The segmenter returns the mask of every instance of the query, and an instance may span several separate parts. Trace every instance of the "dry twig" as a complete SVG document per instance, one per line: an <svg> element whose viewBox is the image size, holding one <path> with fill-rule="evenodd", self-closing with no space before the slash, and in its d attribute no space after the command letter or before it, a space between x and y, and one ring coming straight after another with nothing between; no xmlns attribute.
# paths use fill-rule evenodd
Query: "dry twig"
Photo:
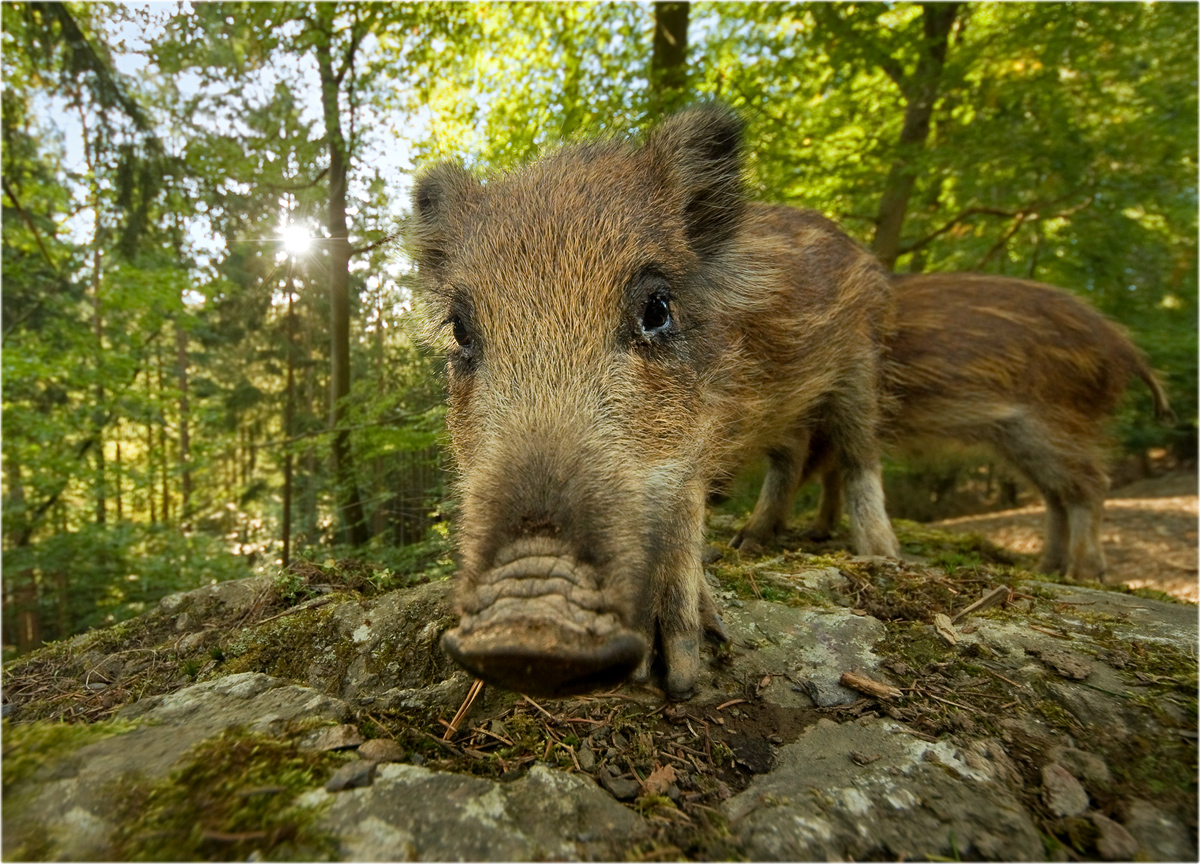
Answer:
<svg viewBox="0 0 1200 864"><path fill-rule="evenodd" d="M473 682L462 704L449 724L443 739L448 741L458 730L459 725L482 689L484 685L483 679L476 678Z"/></svg>
<svg viewBox="0 0 1200 864"><path fill-rule="evenodd" d="M903 694L898 688L852 672L843 672L838 681L841 685L880 699L892 700L901 698Z"/></svg>
<svg viewBox="0 0 1200 864"><path fill-rule="evenodd" d="M969 615L989 608L1011 599L1011 590L1006 586L998 586L978 600L956 613L951 620L954 625L958 624Z"/></svg>

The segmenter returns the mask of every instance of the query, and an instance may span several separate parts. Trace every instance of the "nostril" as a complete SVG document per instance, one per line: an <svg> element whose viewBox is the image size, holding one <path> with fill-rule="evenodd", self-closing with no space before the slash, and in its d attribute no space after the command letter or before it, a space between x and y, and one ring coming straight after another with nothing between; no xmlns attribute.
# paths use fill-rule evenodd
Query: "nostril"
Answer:
<svg viewBox="0 0 1200 864"><path fill-rule="evenodd" d="M526 515L520 522L519 532L522 536L531 537L537 536L556 537L562 532L558 524L547 515Z"/></svg>

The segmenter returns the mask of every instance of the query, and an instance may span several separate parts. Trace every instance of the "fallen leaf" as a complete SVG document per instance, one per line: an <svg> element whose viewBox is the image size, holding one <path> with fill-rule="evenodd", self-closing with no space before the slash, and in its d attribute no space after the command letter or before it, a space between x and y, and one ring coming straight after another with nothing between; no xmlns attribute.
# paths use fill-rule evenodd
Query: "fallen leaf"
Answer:
<svg viewBox="0 0 1200 864"><path fill-rule="evenodd" d="M642 783L643 794L650 796L660 796L665 795L670 786L676 782L676 773L674 767L669 765L663 766L656 763L654 768Z"/></svg>
<svg viewBox="0 0 1200 864"><path fill-rule="evenodd" d="M933 617L933 625L936 633L947 645L952 646L957 645L958 637L953 628L951 619L947 616L941 613L936 613Z"/></svg>

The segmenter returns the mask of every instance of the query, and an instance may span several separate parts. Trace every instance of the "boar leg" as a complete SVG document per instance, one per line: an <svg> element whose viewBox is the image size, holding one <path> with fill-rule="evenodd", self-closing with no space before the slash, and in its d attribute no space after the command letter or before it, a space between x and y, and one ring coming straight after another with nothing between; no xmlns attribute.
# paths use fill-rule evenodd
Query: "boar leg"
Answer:
<svg viewBox="0 0 1200 864"><path fill-rule="evenodd" d="M1066 572L1069 546L1069 530L1067 510L1058 495L1052 492L1043 492L1047 508L1046 531L1042 555L1038 568L1042 573L1061 574Z"/></svg>
<svg viewBox="0 0 1200 864"><path fill-rule="evenodd" d="M653 636L657 631L657 642L666 670L665 688L669 699L680 700L691 698L701 671L700 643L703 633L725 633L705 584L701 559L705 489L702 484L695 484L696 488L681 490L680 494L688 500L664 532L656 562L651 569L651 584L653 600L653 620L647 623L651 644L655 643ZM633 675L635 681L646 681L649 676L651 660L648 652Z"/></svg>
<svg viewBox="0 0 1200 864"><path fill-rule="evenodd" d="M844 495L849 516L852 547L858 555L899 558L899 547L885 509L879 448L875 433L877 418L873 393L865 385L850 383L830 401L828 434L836 465L840 467Z"/></svg>
<svg viewBox="0 0 1200 864"><path fill-rule="evenodd" d="M1106 563L1101 541L1100 532L1103 510L1103 500L1097 499L1072 503L1067 509L1070 540L1070 559L1067 571L1068 577L1077 580L1092 580L1104 582Z"/></svg>
<svg viewBox="0 0 1200 864"><path fill-rule="evenodd" d="M899 558L899 545L892 530L884 505L881 464L877 461L871 463L852 466L845 471L845 495L850 518L851 543L858 555Z"/></svg>
<svg viewBox="0 0 1200 864"><path fill-rule="evenodd" d="M756 506L745 526L737 533L731 542L731 546L750 552L769 543L786 525L796 493L801 483L808 453L809 435L808 431L801 431L790 441L770 449L767 454L768 467Z"/></svg>
<svg viewBox="0 0 1200 864"><path fill-rule="evenodd" d="M824 469L821 475L821 493L817 516L805 533L808 538L814 540L825 540L832 536L840 521L842 509L842 480L840 472L835 465Z"/></svg>
<svg viewBox="0 0 1200 864"><path fill-rule="evenodd" d="M1047 572L1064 572L1072 579L1102 579L1105 568L1100 532L1104 496L1108 483L1094 445L1086 439L1073 439L1032 418L1019 416L998 424L994 430L996 448L1041 490L1047 505L1047 534L1041 568Z"/></svg>

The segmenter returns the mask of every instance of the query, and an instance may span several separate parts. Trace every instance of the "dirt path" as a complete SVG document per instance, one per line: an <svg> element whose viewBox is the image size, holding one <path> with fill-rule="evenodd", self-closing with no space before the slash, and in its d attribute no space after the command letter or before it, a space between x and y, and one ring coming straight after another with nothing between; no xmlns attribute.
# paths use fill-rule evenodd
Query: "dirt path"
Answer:
<svg viewBox="0 0 1200 864"><path fill-rule="evenodd" d="M1197 473L1191 472L1146 479L1111 491L1106 502L1102 536L1108 564L1108 582L1121 582L1133 587L1151 587L1192 602L1200 600L1200 582L1198 578L1198 520ZM1002 512L944 520L933 525L950 530L979 533L998 544L1022 553L1038 554L1042 548L1045 506L1032 506Z"/></svg>

